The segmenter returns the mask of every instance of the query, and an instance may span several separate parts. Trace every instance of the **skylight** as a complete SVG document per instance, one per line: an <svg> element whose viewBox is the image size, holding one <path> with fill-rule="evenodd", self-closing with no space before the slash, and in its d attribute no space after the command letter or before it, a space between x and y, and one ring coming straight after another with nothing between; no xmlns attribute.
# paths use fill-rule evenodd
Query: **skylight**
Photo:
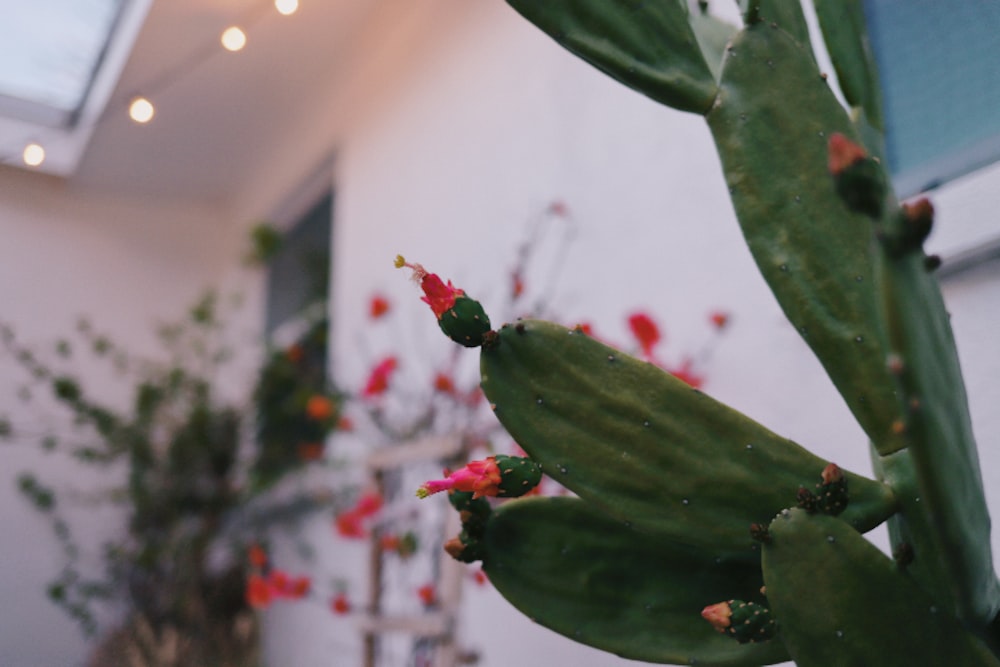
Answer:
<svg viewBox="0 0 1000 667"><path fill-rule="evenodd" d="M24 146L34 142L44 145L47 156L40 169L66 176L72 172L111 93L152 0L0 0L0 113L0 161L17 164Z"/></svg>
<svg viewBox="0 0 1000 667"><path fill-rule="evenodd" d="M6 97L22 100L29 105L40 105L61 112L71 125L75 113L82 105L111 35L122 5L122 0L36 0L32 2L1 0L0 6L11 5L2 12L6 19L0 25L0 91Z"/></svg>

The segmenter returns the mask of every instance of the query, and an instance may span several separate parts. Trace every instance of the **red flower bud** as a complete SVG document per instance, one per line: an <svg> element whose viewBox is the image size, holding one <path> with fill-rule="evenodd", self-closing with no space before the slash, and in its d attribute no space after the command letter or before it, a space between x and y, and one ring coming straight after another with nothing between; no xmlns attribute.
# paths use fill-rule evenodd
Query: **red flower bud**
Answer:
<svg viewBox="0 0 1000 667"><path fill-rule="evenodd" d="M863 147L853 142L841 133L833 133L828 142L828 170L835 177L854 164L863 160L867 157L867 153Z"/></svg>
<svg viewBox="0 0 1000 667"><path fill-rule="evenodd" d="M729 602L722 602L707 606L701 611L701 616L720 632L724 632L731 624L732 609Z"/></svg>
<svg viewBox="0 0 1000 667"><path fill-rule="evenodd" d="M374 320L383 317L390 309L390 303L387 298L381 295L375 295L370 299L369 310L369 317Z"/></svg>
<svg viewBox="0 0 1000 667"><path fill-rule="evenodd" d="M335 614L342 615L349 613L351 609L350 603L347 597L342 592L333 598L330 602L331 609Z"/></svg>
<svg viewBox="0 0 1000 667"><path fill-rule="evenodd" d="M658 327L649 315L642 313L635 313L628 318L628 323L631 331L642 349L644 356L648 359L653 356L653 347L661 341L661 334Z"/></svg>
<svg viewBox="0 0 1000 667"><path fill-rule="evenodd" d="M335 405L328 397L321 395L314 395L309 398L306 404L305 410L308 418L314 421L327 421L334 413L335 409Z"/></svg>

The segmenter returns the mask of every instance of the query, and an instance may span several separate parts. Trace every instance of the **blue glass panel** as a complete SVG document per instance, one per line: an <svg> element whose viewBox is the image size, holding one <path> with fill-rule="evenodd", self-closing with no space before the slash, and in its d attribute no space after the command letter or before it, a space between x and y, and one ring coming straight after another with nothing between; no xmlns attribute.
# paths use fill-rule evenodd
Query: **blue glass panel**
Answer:
<svg viewBox="0 0 1000 667"><path fill-rule="evenodd" d="M899 193L905 196L933 187L1000 159L1000 2L992 0L864 0L872 45L879 66L887 128L887 156Z"/></svg>

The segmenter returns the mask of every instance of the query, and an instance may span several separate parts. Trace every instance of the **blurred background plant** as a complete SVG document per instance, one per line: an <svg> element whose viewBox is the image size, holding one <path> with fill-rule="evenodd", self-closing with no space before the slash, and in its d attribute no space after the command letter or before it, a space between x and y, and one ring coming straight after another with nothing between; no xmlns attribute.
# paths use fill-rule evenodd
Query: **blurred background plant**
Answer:
<svg viewBox="0 0 1000 667"><path fill-rule="evenodd" d="M0 341L6 361L23 370L17 391L25 406L14 418L0 417L0 438L54 456L70 457L97 475L97 489L75 479L48 479L45 464L18 476L19 489L51 526L64 560L46 595L98 640L89 664L97 666L254 665L260 663L260 611L286 599L319 604L336 616L415 615L440 610L447 602L439 587L447 508L437 503L418 503L411 493L418 480L475 456L521 451L492 414L478 386L478 372L456 348L441 359L428 357L403 319L410 314L376 291L367 299L367 327L358 333L357 345L370 370L354 389L332 380L327 358L328 310L323 300L309 300L298 317L268 344L239 342L232 325L242 300L213 291L205 294L180 320L157 328L159 354L147 359L120 346L85 318L48 350L21 341L10 324L0 325ZM523 316L558 318L549 307L575 227L567 205L554 201L529 221L506 280L489 294L495 312L510 320ZM316 563L301 526L320 511L332 515L332 531L339 539L365 541L371 553L368 582L359 582L336 570L338 563ZM637 353L699 387L716 338L712 337L697 354L663 355L664 337L651 314L637 310L626 319ZM74 529L73 513L101 508L115 507L123 528L92 552ZM265 224L253 229L248 263L264 268L282 245L282 234ZM368 657L407 654L419 664L436 650L435 642L417 638L392 650L372 633ZM124 395L117 402L100 395L107 372ZM715 335L727 328L728 316L715 311L706 323ZM362 452L361 476L344 452ZM468 579L481 586L486 580L478 569L467 570ZM291 558L282 546L291 541L302 558ZM316 266L317 286L326 279L328 267ZM294 574L281 568L275 560L293 562ZM563 493L548 479L546 493ZM375 350L380 338L391 342L387 349Z"/></svg>

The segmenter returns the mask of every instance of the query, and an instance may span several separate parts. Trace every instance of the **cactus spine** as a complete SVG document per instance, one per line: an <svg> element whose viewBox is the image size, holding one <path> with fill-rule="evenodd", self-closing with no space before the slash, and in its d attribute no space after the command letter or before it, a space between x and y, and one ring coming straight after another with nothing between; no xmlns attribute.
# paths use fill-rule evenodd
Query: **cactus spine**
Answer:
<svg viewBox="0 0 1000 667"><path fill-rule="evenodd" d="M525 499L463 513L465 531L450 548L464 560L478 557L500 592L536 621L580 641L638 660L683 664L760 665L791 659L802 665L915 664L1000 665L1000 587L992 566L988 517L963 384L947 315L921 246L934 213L927 202L900 208L879 161L882 144L877 78L864 37L860 0L814 0L825 39L850 110L840 105L816 66L800 4L783 0L742 0L744 26L736 30L678 0L507 0L513 7L564 46L626 85L665 105L704 116L715 140L744 237L761 271L791 323L811 347L871 442L876 480L845 472L653 367L557 325L532 320L482 333L482 386L502 423L542 470L578 494L575 499ZM881 554L861 534L888 519L896 561ZM754 629L730 633L734 618Z"/></svg>

